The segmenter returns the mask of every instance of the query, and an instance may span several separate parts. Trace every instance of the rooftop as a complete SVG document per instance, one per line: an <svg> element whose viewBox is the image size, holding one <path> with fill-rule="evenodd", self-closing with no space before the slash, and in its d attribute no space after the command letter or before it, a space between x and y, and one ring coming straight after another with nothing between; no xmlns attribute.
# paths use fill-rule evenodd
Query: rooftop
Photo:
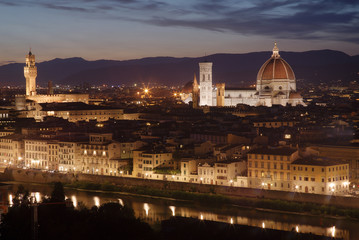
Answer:
<svg viewBox="0 0 359 240"><path fill-rule="evenodd" d="M258 154L275 155L282 155L289 156L293 154L293 153L297 151L297 149L296 149L285 147L281 148L264 148L254 149L248 152L248 154Z"/></svg>
<svg viewBox="0 0 359 240"><path fill-rule="evenodd" d="M310 157L309 157L298 159L292 162L292 164L301 165L305 165L322 166L331 166L345 164L345 162L338 160L331 159L322 157L312 156Z"/></svg>
<svg viewBox="0 0 359 240"><path fill-rule="evenodd" d="M62 111L81 110L101 110L112 109L116 109L118 108L100 106L94 105L90 105L85 103L79 102L73 102L69 103L40 103L40 107L41 106L43 111Z"/></svg>

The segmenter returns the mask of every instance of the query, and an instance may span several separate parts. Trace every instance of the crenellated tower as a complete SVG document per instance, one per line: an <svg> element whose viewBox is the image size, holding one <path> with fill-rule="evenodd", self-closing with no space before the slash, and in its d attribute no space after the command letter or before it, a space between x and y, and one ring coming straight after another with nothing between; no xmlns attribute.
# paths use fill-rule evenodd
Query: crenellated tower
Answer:
<svg viewBox="0 0 359 240"><path fill-rule="evenodd" d="M24 68L24 75L26 79L26 96L35 96L36 94L36 82L37 72L37 68L35 65L35 55L32 54L31 49L28 54L27 56L26 54L26 64Z"/></svg>

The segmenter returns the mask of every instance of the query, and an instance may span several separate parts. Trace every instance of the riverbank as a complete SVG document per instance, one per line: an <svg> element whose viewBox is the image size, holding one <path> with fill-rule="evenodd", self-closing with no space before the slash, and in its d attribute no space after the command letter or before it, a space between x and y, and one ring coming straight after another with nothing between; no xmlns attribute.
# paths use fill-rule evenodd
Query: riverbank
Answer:
<svg viewBox="0 0 359 240"><path fill-rule="evenodd" d="M161 222L175 216L200 219L212 221L252 226L261 228L264 226L269 229L275 229L285 231L290 231L298 229L302 233L314 233L320 236L332 236L332 229L335 225L335 236L340 239L351 240L359 239L358 221L349 220L342 217L316 216L309 214L305 214L265 209L258 209L227 204L219 206L215 205L206 205L194 201L173 199L154 196L139 195L132 193L115 192L98 190L84 190L69 188L65 188L66 197L73 201L74 205L78 207L85 206L90 209L94 206L98 207L105 203L114 202L126 205L134 210L137 218L142 219L155 229L159 229ZM50 196L53 188L50 184L37 184L12 182L8 186L8 194L14 196L20 184L30 191L31 196L37 197L40 202L43 197Z"/></svg>
<svg viewBox="0 0 359 240"><path fill-rule="evenodd" d="M153 189L146 187L138 187L140 186L133 187L117 186L109 183L101 184L85 182L75 182L77 183L65 184L65 187L75 189L110 192L122 194L130 193L131 194L150 197L159 197L163 199L176 200L183 200L196 202L204 205L220 207L229 204L241 207L250 208L263 211L269 210L271 211L287 213L293 213L303 215L333 217L343 217L352 220L359 220L359 208L338 208L334 206L313 204L314 203L303 203L292 201L292 202L280 200L264 199L241 197L232 197L211 193L211 194L191 192L175 191L167 190Z"/></svg>
<svg viewBox="0 0 359 240"><path fill-rule="evenodd" d="M171 199L176 199L192 201L202 204L212 205L217 207L226 204L234 204L242 207L267 209L274 210L298 213L304 213L319 216L323 216L327 215L337 217L339 216L354 219L359 219L359 198L349 198L338 196L332 196L300 193L244 188L189 183L121 177L117 177L83 174L71 174L51 173L38 171L18 169L8 169L0 178L2 181L30 182L46 184L52 182L59 181L65 184L65 186L76 189L93 190L98 190L110 192L124 192L147 196L153 196Z"/></svg>

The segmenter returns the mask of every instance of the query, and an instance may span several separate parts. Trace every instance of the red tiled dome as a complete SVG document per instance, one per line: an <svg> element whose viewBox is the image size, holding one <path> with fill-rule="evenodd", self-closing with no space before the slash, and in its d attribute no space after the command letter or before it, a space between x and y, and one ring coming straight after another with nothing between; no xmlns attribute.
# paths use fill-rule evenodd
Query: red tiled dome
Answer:
<svg viewBox="0 0 359 240"><path fill-rule="evenodd" d="M283 59L279 56L279 51L276 45L274 46L272 57L265 62L260 69L257 76L257 80L267 80L280 79L284 79L295 80L295 76L293 71L289 64Z"/></svg>

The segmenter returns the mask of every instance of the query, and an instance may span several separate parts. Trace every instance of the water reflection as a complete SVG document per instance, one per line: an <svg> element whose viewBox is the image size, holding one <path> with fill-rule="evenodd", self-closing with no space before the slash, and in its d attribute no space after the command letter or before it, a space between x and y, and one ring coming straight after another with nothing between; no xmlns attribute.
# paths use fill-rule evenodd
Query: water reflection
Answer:
<svg viewBox="0 0 359 240"><path fill-rule="evenodd" d="M175 216L175 211L176 207L175 206L171 206L169 207L172 213L172 216Z"/></svg>
<svg viewBox="0 0 359 240"><path fill-rule="evenodd" d="M9 205L10 207L13 206L13 195L11 194L10 193L8 198L9 202Z"/></svg>
<svg viewBox="0 0 359 240"><path fill-rule="evenodd" d="M149 203L144 203L144 208L146 216L147 217L148 217L150 208L148 204Z"/></svg>
<svg viewBox="0 0 359 240"><path fill-rule="evenodd" d="M335 232L336 230L334 225L331 230L331 236L334 237L335 237Z"/></svg>
<svg viewBox="0 0 359 240"><path fill-rule="evenodd" d="M78 204L77 199L78 198L74 195L71 196L71 200L72 202L74 207L77 208Z"/></svg>
<svg viewBox="0 0 359 240"><path fill-rule="evenodd" d="M98 196L96 196L92 199L94 199L94 205L98 207L100 207L100 200Z"/></svg>
<svg viewBox="0 0 359 240"><path fill-rule="evenodd" d="M359 239L359 230L356 222L340 220L339 225L337 220L314 217L286 214L272 213L241 209L236 208L227 210L225 209L207 209L201 206L196 206L178 201L172 201L157 199L146 198L106 193L79 191L66 189L66 193L74 204L74 207L78 207L80 202L89 207L94 205L98 207L102 204L108 202L114 202L131 207L134 211L136 216L143 219L150 224L154 224L174 216L179 216L191 218L198 218L201 220L208 220L220 222L225 222L229 224L235 224L246 225L260 228L281 230L286 231L293 231L303 233L313 233L320 236L324 235L330 237L342 238L346 240ZM45 189L38 188L34 189L27 188L30 190L36 190L29 193L40 203L42 197L51 192L51 188ZM16 188L7 196L11 205L14 197L13 193L16 192Z"/></svg>

